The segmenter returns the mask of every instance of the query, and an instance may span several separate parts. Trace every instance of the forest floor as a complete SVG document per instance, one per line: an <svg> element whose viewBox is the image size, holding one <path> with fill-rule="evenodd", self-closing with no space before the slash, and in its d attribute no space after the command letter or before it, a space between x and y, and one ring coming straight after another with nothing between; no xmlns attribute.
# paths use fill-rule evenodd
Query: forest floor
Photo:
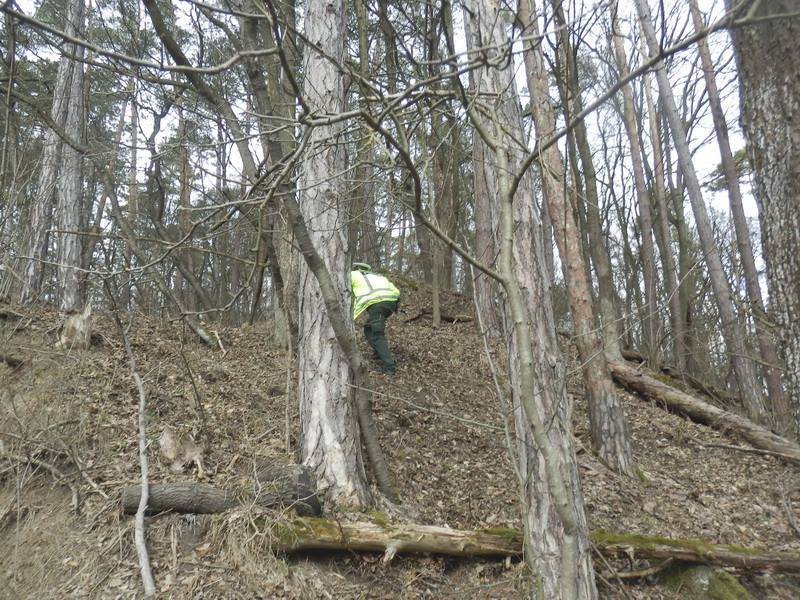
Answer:
<svg viewBox="0 0 800 600"><path fill-rule="evenodd" d="M55 311L0 304L0 354L24 359L23 366L0 364L0 598L129 598L142 594L131 518L120 513L119 497L121 486L138 483L137 396L123 347L109 314L96 315L92 348L80 352L55 349L61 318ZM474 322L458 322L433 329L429 315L418 316L431 303L427 290L404 288L404 312L389 319L387 333L400 367L395 378L374 375L376 417L389 467L403 496L403 517L417 523L465 528L518 526L517 488L505 445L501 413L483 343ZM591 528L799 551L800 471L773 458L709 445L740 443L621 391L641 478L618 477L590 455L586 407L575 362L569 362L568 389L575 402L574 421L585 500ZM287 370L287 350L270 346L269 322L238 328L214 327L227 352L200 346L182 324L127 314L124 319L147 391L150 480L156 482L199 480L195 467L176 474L159 455L157 439L167 424L184 437L193 431L203 446L203 481L222 488L239 488L259 463L285 455L297 438L296 374ZM320 553L276 557L250 526L255 509L248 508L210 517L170 514L148 518L148 539L156 585L164 598L515 598L524 596L529 578L523 562L399 555L386 566L378 553ZM787 576L740 574L740 580L755 598L800 598L800 579ZM597 581L603 598L682 598L656 581L648 578L626 582ZM473 316L469 299L445 295L443 313ZM598 571L641 569L647 564L633 559L612 565L597 560ZM502 372L502 351L491 351ZM75 509L72 489L78 492L79 507ZM203 404L204 421L195 407Z"/></svg>

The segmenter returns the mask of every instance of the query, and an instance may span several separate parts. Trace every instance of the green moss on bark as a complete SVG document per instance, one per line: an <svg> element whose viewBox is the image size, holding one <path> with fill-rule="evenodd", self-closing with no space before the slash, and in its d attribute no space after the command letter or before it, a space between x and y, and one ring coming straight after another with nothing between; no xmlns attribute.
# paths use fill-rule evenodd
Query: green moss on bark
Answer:
<svg viewBox="0 0 800 600"><path fill-rule="evenodd" d="M715 569L702 565L676 565L666 570L660 577L661 581L671 590L679 594L683 598L695 600L750 600L750 594L733 575L723 570Z"/></svg>

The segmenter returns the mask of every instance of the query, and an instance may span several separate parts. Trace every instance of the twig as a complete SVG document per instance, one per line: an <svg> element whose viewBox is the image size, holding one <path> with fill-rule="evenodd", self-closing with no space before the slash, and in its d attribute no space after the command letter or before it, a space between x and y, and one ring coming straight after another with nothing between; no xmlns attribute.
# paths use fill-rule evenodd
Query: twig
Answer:
<svg viewBox="0 0 800 600"><path fill-rule="evenodd" d="M151 569L145 540L144 517L147 506L149 493L147 449L145 412L146 402L146 395L142 381L137 369L136 362L127 336L108 285L106 283L106 290L113 303L114 309L112 313L128 357L132 377L137 388L139 397L138 416L138 435L139 457L141 476L141 490L139 504L135 520L135 541L145 596L154 596L156 591Z"/></svg>
<svg viewBox="0 0 800 600"><path fill-rule="evenodd" d="M787 519L794 532L800 537L800 525L799 525L790 499L787 498L783 484L779 483L779 487L782 503L786 513ZM779 479L779 482L783 481Z"/></svg>
<svg viewBox="0 0 800 600"><path fill-rule="evenodd" d="M212 331L218 343L219 347L222 352L223 359L227 354L227 351L224 346L218 333L216 330Z"/></svg>
<svg viewBox="0 0 800 600"><path fill-rule="evenodd" d="M667 558L667 559L654 566L644 569L629 571L616 571L612 573L603 573L602 576L608 578L613 577L619 580L641 579L647 577L660 573L674 562L672 558Z"/></svg>
<svg viewBox="0 0 800 600"><path fill-rule="evenodd" d="M200 421L200 426L198 434L198 439L203 437L206 427L206 418L201 396L196 384L194 376L181 345L180 353L187 371L193 389L193 393L195 401L195 405L197 416Z"/></svg>
<svg viewBox="0 0 800 600"><path fill-rule="evenodd" d="M591 543L591 548L604 564L609 571L603 575L599 572L595 572L597 576L607 584L610 588L613 587L609 579L614 578L618 580L620 590L625 598L632 598L625 589L623 579L617 571L613 567L595 544Z"/></svg>

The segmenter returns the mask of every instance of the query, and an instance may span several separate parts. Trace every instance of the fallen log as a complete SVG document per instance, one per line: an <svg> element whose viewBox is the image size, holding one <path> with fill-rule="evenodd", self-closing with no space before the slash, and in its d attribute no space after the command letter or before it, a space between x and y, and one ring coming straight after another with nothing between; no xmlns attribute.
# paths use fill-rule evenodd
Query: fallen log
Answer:
<svg viewBox="0 0 800 600"><path fill-rule="evenodd" d="M455 556L521 556L523 549L522 533L515 529L497 528L473 530L461 530L432 526L403 523L390 523L385 515L377 514L371 522L341 522L322 518L300 517L289 521L261 522L271 539L273 548L288 552L319 550L381 551L386 553L385 559L389 560L397 553L434 553ZM630 557L696 563L754 571L766 571L800 573L800 554L772 552L760 549L708 543L702 540L665 538L640 535L611 534L602 530L591 533L591 541L602 554L609 557Z"/></svg>
<svg viewBox="0 0 800 600"><path fill-rule="evenodd" d="M184 513L213 514L224 512L241 504L251 503L263 507L293 507L299 515L314 516L321 514L321 506L315 492L313 483L307 468L301 465L285 465L276 463L265 467L257 472L249 489L238 491L223 490L208 484L193 482L150 484L147 513L152 514L169 511ZM137 511L141 489L138 484L122 488L121 501L123 511L127 514L133 514Z"/></svg>
<svg viewBox="0 0 800 600"><path fill-rule="evenodd" d="M522 535L520 531L512 529L457 530L444 527L403 523L391 524L385 514L373 513L379 515L373 517L373 522L354 522L336 521L323 518L297 518L290 521L265 523L275 549L289 552L311 550L335 550L380 551L387 553L387 559L391 559L395 553L433 553L457 556L516 556L522 553Z"/></svg>
<svg viewBox="0 0 800 600"><path fill-rule="evenodd" d="M608 365L614 379L629 390L666 405L669 409L686 416L694 421L740 438L757 448L770 451L786 461L800 464L800 446L739 415L726 411L679 390L660 381L645 371L620 362L609 362Z"/></svg>
<svg viewBox="0 0 800 600"><path fill-rule="evenodd" d="M149 491L147 513L152 514L169 511L184 513L209 514L221 513L240 504L234 494L207 484L192 482L180 482L178 483L150 484ZM123 511L127 514L134 514L138 507L141 490L139 485L124 487L122 491L122 503Z"/></svg>
<svg viewBox="0 0 800 600"><path fill-rule="evenodd" d="M760 549L730 545L711 544L701 540L664 538L632 534L615 534L597 530L591 534L592 543L605 555L612 557L628 557L632 555L637 558L656 559L671 559L676 562L685 562L735 568L743 570L794 573L800 572L800 554L793 553L773 552Z"/></svg>
<svg viewBox="0 0 800 600"><path fill-rule="evenodd" d="M729 406L741 406L742 402L739 396L706 384L690 374L684 373L669 365L662 365L659 369L661 373L677 381L683 382L698 392L704 395L721 402ZM643 364L647 362L647 358L642 354L636 351L628 350L621 350L622 357L631 362Z"/></svg>

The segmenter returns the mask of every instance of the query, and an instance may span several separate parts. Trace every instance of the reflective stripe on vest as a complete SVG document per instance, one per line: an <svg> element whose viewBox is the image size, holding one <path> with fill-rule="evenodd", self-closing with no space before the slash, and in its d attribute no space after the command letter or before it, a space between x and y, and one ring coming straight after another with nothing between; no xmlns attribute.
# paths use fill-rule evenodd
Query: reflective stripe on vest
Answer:
<svg viewBox="0 0 800 600"><path fill-rule="evenodd" d="M353 318L357 318L360 314L370 306L380 302L400 300L400 291L385 277L376 273L359 271L351 271L351 285L354 298L353 314Z"/></svg>

